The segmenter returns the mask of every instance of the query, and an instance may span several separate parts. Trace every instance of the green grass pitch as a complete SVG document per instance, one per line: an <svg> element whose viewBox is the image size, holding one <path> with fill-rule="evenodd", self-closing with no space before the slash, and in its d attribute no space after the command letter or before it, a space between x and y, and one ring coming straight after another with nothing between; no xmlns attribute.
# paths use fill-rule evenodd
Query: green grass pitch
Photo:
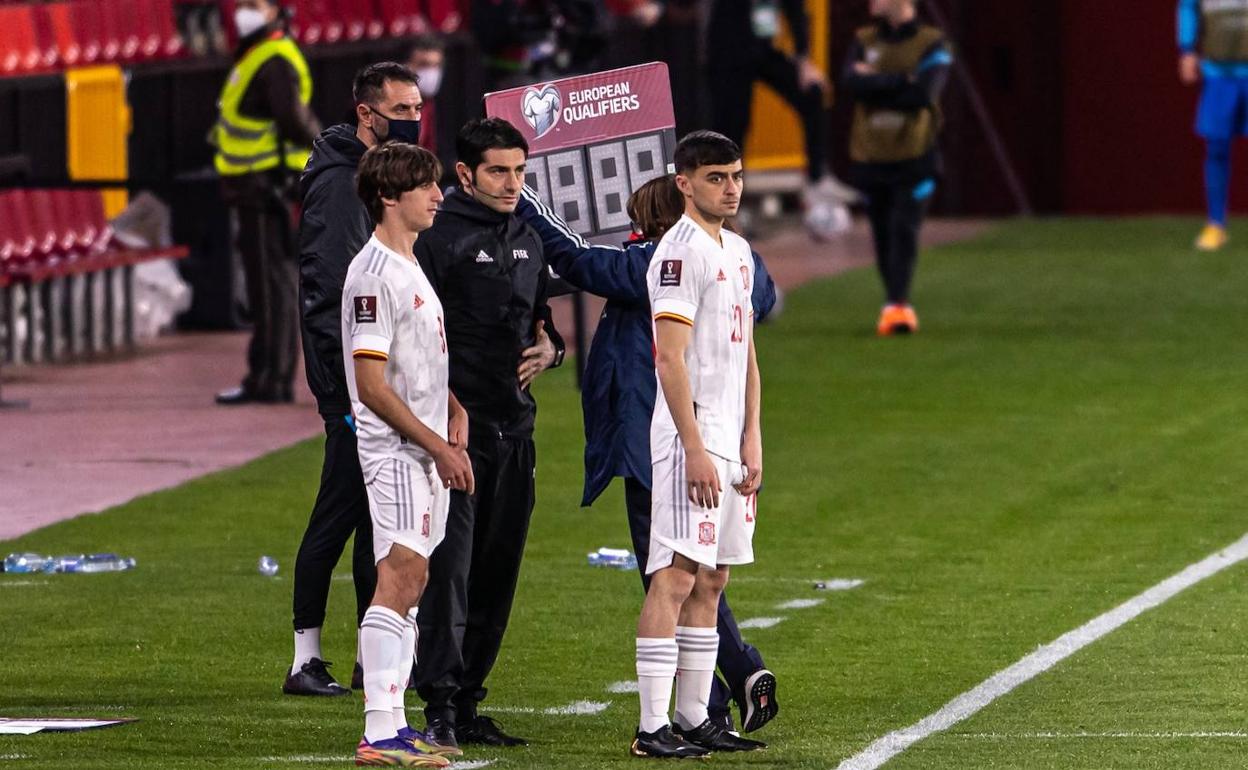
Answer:
<svg viewBox="0 0 1248 770"><path fill-rule="evenodd" d="M779 678L780 718L756 735L772 744L763 754L713 757L715 767L830 768L887 732L909 725L1012 662L1248 532L1248 322L1248 231L1235 227L1229 251L1202 256L1189 249L1194 220L1152 220L1007 223L975 241L925 253L915 294L924 330L914 338L879 340L871 332L880 294L874 273L860 271L794 291L782 318L757 332L764 386L765 492L760 501L756 565L738 570L729 593L739 618L784 617L775 627L747 631ZM133 725L79 735L0 736L0 761L21 768L254 768L345 765L362 728L359 696L329 701L285 698L278 691L290 653L289 608L294 553L315 491L321 449L315 440L128 505L0 544L0 551L117 551L138 557L133 573L92 576L0 576L0 715L137 716ZM1248 738L1230 734L1246 729L1248 572L1241 564L1200 584L1029 682L952 730L920 742L886 767L1071 769L1244 767ZM497 714L507 729L534 740L528 749L468 751L498 768L636 768L626 751L636 720L635 695L609 695L608 684L632 678L634 624L641 597L636 575L585 567L586 551L628 542L619 486L591 509L580 510L582 432L578 396L564 370L539 380L538 499L516 609L485 707L537 709ZM345 580L335 583L325 636L328 656L345 678L354 655L352 590ZM611 703L591 717L540 714L580 699ZM862 577L867 583L847 593L815 592L813 579ZM261 553L278 557L283 572L269 580L254 569ZM780 610L782 601L819 598L818 607Z"/></svg>

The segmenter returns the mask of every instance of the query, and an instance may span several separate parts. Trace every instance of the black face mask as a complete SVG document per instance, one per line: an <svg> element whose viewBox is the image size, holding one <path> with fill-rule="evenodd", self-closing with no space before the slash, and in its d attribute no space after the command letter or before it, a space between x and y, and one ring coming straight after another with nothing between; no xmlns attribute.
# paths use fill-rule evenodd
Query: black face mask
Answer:
<svg viewBox="0 0 1248 770"><path fill-rule="evenodd" d="M397 141L412 144L417 144L419 140L421 123L420 119L412 120L405 120L389 118L370 108L374 114L385 119L388 124L387 134L383 137L378 135L375 129L371 129L379 142L390 141Z"/></svg>

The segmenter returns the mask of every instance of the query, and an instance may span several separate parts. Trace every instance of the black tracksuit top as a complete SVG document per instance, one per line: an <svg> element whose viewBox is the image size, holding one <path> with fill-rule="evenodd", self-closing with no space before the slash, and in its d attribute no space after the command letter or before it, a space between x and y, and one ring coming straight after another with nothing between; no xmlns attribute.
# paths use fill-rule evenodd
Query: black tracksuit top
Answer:
<svg viewBox="0 0 1248 770"><path fill-rule="evenodd" d="M445 331L449 350L450 388L469 414L471 434L510 438L530 438L534 425L537 405L528 390L520 388L517 371L522 351L535 344L535 322L542 320L558 351L564 346L552 324L547 299L549 272L540 239L533 229L513 215L496 212L457 188L448 193L431 228L421 234L415 246L415 255L443 305Z"/></svg>

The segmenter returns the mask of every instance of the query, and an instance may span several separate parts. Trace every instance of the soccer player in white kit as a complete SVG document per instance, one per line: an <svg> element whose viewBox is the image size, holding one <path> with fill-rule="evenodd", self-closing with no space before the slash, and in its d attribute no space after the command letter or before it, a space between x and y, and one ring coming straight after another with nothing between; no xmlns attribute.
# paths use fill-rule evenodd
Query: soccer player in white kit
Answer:
<svg viewBox="0 0 1248 770"><path fill-rule="evenodd" d="M636 660L642 716L630 753L645 757L694 757L717 751L745 751L763 748L765 744L734 735L708 718L707 709L718 646L716 611L732 565L752 563L757 490L761 482L760 379L755 356L751 297L754 263L748 242L723 227L725 219L737 213L743 187L741 151L733 141L711 131L696 131L683 138L675 151L676 181L685 198L685 215L662 238L649 266L648 285L655 330L655 360L660 389L651 424L653 487L650 554L646 570L652 577L638 625ZM668 711L675 677L675 721L669 722Z"/></svg>
<svg viewBox="0 0 1248 770"><path fill-rule="evenodd" d="M467 415L448 388L448 359L441 304L412 252L419 233L431 226L442 196L437 184L442 171L435 155L414 145L391 141L368 150L359 165L358 190L376 225L373 236L350 264L343 291L342 334L347 381L357 432L359 455L369 501L378 574L377 588L360 628L365 704L365 729L354 758L357 765L440 767L449 765L442 747L430 743L406 722L404 695L416 653L416 610L427 580L429 557L445 532L450 488L473 492L474 480L465 447L468 430Z"/></svg>

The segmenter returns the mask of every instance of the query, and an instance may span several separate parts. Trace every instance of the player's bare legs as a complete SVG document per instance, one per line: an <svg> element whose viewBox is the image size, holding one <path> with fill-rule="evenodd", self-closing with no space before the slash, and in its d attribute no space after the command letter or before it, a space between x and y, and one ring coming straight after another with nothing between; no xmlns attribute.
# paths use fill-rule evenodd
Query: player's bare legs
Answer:
<svg viewBox="0 0 1248 770"><path fill-rule="evenodd" d="M365 735L370 743L397 737L398 729L406 724L403 708L403 695L411 669L415 639L414 612L427 581L428 563L426 559L410 549L396 544L377 565L378 577L377 589L361 629L366 720Z"/></svg>

